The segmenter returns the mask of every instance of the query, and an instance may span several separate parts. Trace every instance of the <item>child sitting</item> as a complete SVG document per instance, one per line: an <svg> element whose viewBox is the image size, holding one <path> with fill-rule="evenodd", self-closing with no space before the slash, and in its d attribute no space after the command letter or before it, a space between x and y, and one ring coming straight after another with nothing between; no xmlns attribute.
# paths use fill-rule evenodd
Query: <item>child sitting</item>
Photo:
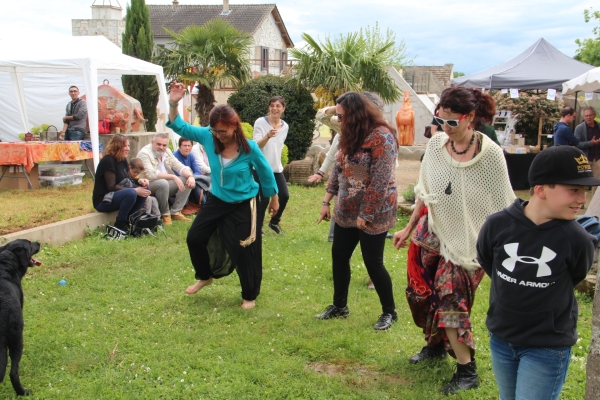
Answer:
<svg viewBox="0 0 600 400"><path fill-rule="evenodd" d="M529 171L530 201L516 199L512 205L501 211L488 217L480 232L477 243L478 262L492 280L486 325L490 333L490 348L493 368L501 399L557 399L565 381L573 347L577 340L577 327L578 308L573 288L585 278L592 264L595 238L587 233L574 219L581 206L585 204L585 191L587 187L600 185L600 179L594 178L588 160L580 150L571 146L555 146L541 152L534 160Z"/></svg>
<svg viewBox="0 0 600 400"><path fill-rule="evenodd" d="M132 158L129 163L129 173L132 178L126 178L121 181L118 185L123 187L132 188L139 187L137 182L138 176L144 171L144 167L142 159L137 158ZM158 207L158 203L157 199L153 196L148 196L145 205L145 210L146 214L154 215L161 219L161 214ZM115 192L108 192L104 197L103 202L110 203Z"/></svg>

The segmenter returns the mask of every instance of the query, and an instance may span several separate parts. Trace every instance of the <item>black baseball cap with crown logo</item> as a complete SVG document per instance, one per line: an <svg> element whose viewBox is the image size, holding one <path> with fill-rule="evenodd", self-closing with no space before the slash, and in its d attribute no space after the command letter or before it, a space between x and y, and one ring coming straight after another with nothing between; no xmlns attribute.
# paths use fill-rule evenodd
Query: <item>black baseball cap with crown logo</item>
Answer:
<svg viewBox="0 0 600 400"><path fill-rule="evenodd" d="M564 146L554 146L540 152L535 158L531 165L528 175L528 179L530 187L546 184L562 184L582 186L600 186L600 179L594 177L588 160L581 150L572 146L562 145Z"/></svg>

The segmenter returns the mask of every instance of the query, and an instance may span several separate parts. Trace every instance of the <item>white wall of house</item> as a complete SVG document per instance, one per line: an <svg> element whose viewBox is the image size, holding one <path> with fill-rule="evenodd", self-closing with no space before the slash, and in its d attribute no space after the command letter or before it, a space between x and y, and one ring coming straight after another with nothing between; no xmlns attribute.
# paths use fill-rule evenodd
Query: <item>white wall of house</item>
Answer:
<svg viewBox="0 0 600 400"><path fill-rule="evenodd" d="M253 35L254 43L251 54L253 54L252 69L253 76L256 77L261 74L270 74L279 75L285 67L285 64L282 65L282 52L287 52L287 47L272 13L271 12ZM263 62L263 49L267 48L268 54L268 62Z"/></svg>

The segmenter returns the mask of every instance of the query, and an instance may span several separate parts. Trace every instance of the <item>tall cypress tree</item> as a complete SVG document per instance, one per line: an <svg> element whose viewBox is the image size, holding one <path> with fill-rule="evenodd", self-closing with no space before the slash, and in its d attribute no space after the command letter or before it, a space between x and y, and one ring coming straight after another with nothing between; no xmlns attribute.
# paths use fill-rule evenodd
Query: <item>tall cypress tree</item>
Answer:
<svg viewBox="0 0 600 400"><path fill-rule="evenodd" d="M144 0L131 0L131 4L126 7L126 24L122 42L122 53L142 60L150 62L152 57L153 43L153 36L150 23L149 10ZM154 76L125 75L121 78L124 89L127 94L140 101L144 117L147 119L146 126L147 131L153 131L157 120L157 106L159 95L158 85Z"/></svg>

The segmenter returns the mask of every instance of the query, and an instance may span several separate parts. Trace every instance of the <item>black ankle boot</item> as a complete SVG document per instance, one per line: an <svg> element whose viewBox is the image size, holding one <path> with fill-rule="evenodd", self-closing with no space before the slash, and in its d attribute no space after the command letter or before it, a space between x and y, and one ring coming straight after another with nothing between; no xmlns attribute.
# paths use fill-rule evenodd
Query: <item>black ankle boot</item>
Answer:
<svg viewBox="0 0 600 400"><path fill-rule="evenodd" d="M442 393L446 395L455 394L460 391L468 390L479 386L479 381L476 369L475 358L472 361L464 365L457 363L456 372L448 385L441 389Z"/></svg>
<svg viewBox="0 0 600 400"><path fill-rule="evenodd" d="M416 364L422 361L429 359L442 359L447 356L447 352L445 349L444 344L445 343L441 342L436 345L432 347L426 346L422 348L421 352L410 358L409 361L410 364Z"/></svg>

